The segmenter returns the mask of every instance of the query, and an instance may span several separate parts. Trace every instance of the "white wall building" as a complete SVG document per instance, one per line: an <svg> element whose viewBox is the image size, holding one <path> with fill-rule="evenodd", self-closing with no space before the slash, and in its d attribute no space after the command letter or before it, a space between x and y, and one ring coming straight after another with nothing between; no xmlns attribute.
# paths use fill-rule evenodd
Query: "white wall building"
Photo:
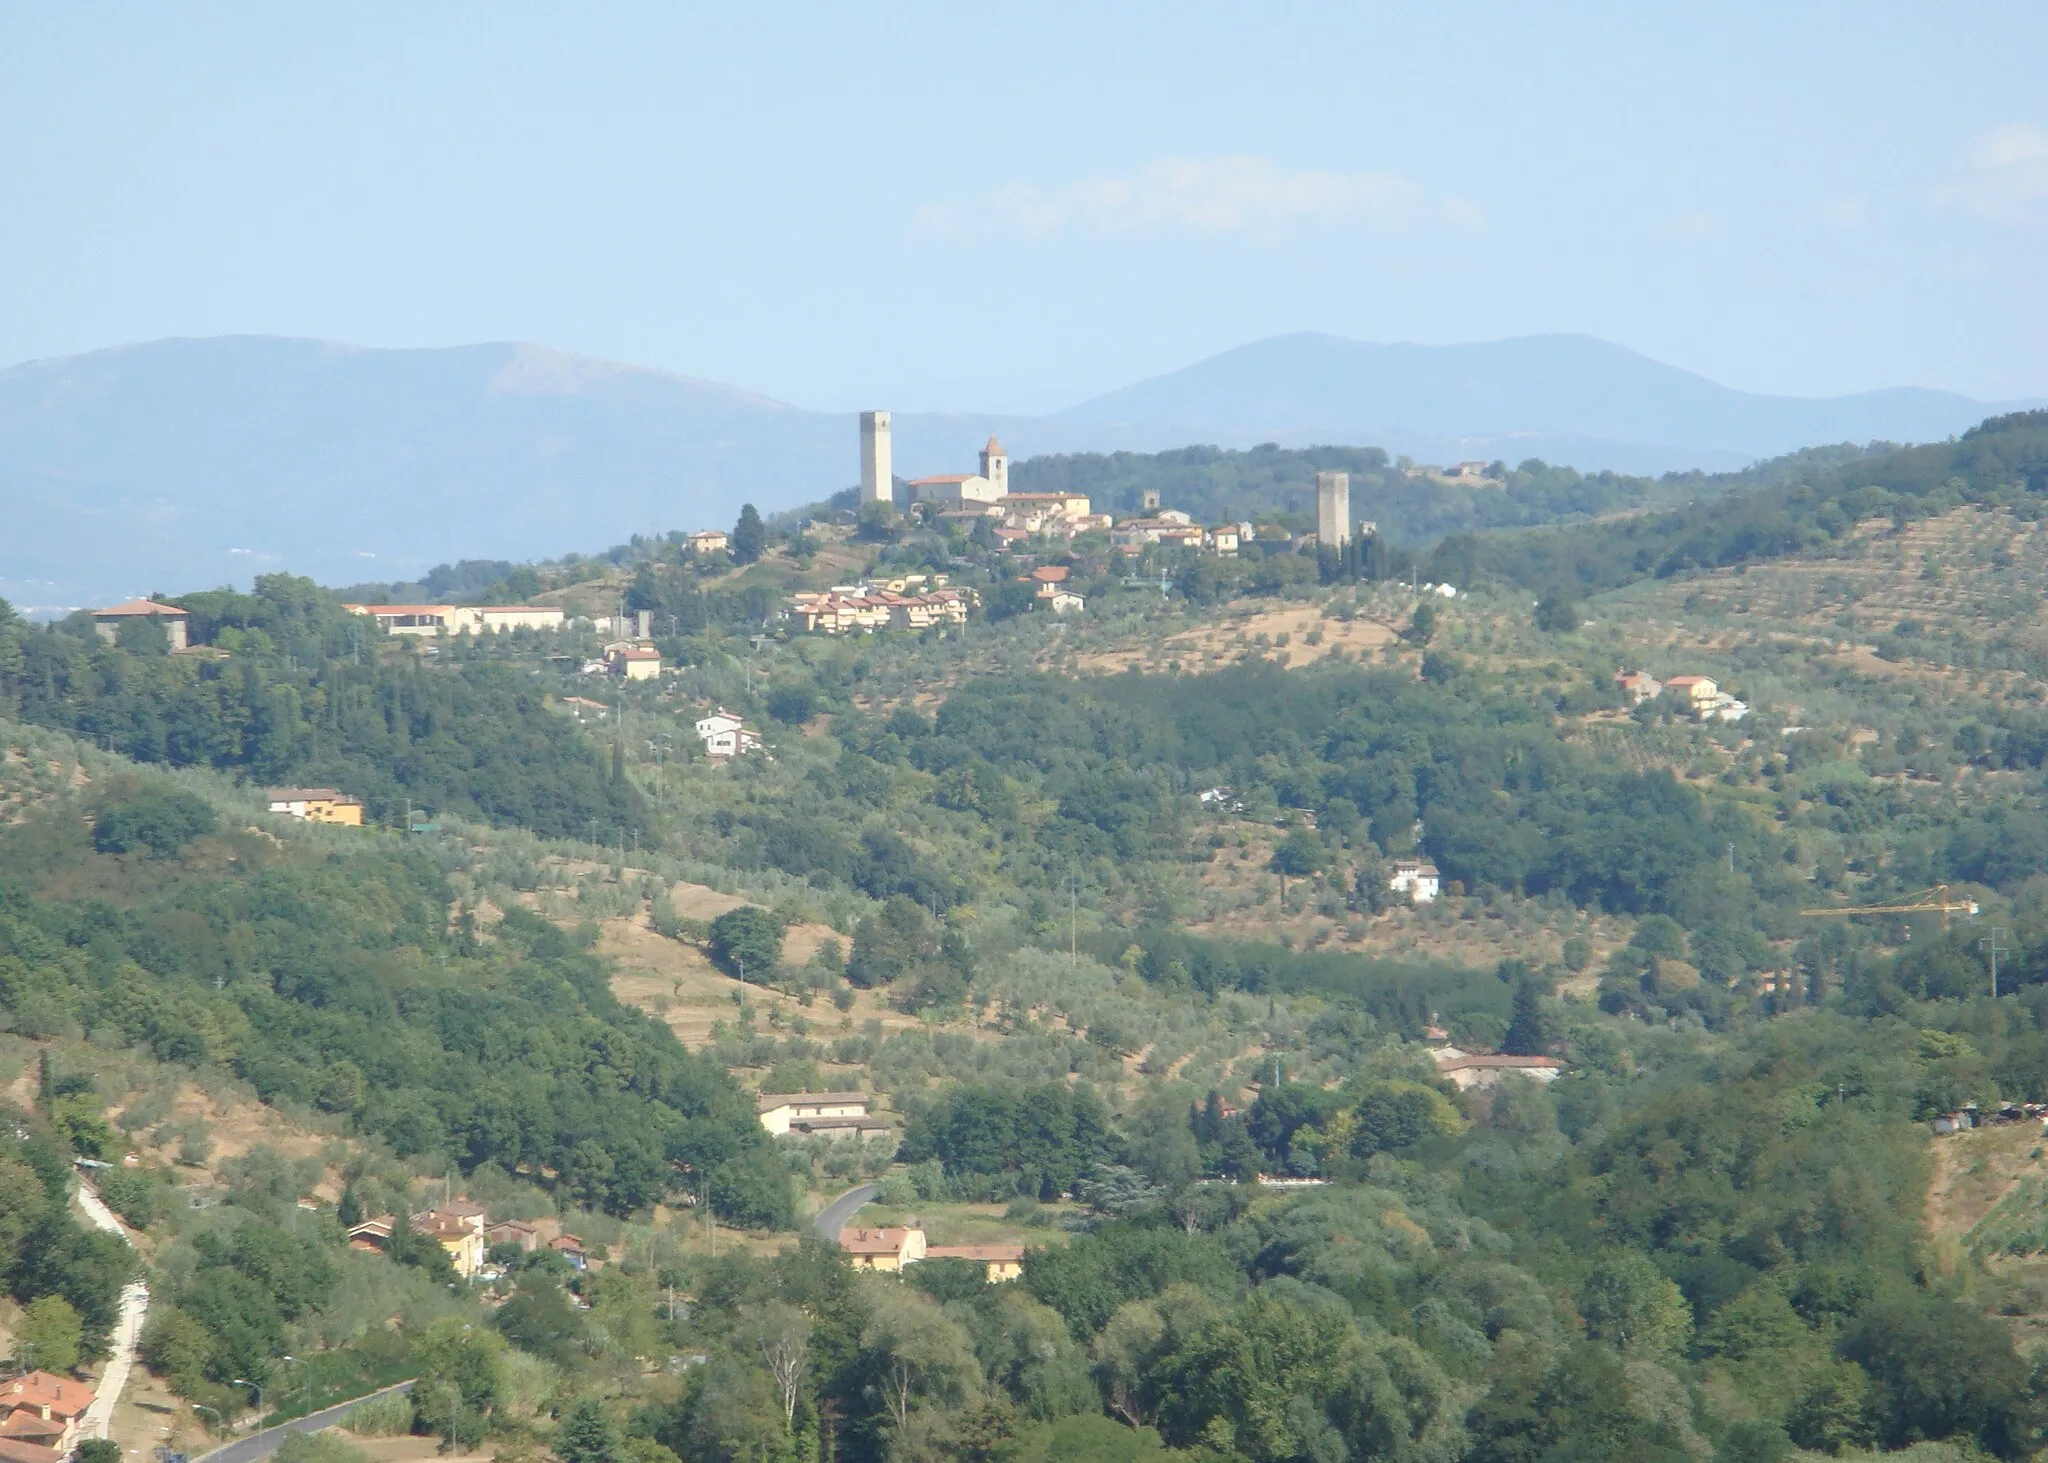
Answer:
<svg viewBox="0 0 2048 1463"><path fill-rule="evenodd" d="M1410 860L1399 860L1394 863L1388 885L1390 891L1407 894L1411 903L1432 903L1440 891L1440 872L1432 863Z"/></svg>
<svg viewBox="0 0 2048 1463"><path fill-rule="evenodd" d="M695 723L695 732L704 743L706 755L713 758L729 758L761 749L761 740L757 732L745 725L742 718L721 707Z"/></svg>

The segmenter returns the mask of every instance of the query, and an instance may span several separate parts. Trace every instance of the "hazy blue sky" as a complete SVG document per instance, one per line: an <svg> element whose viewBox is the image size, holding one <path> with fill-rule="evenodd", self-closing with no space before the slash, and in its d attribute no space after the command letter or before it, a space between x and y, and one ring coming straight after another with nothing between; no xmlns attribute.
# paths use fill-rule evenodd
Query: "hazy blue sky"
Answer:
<svg viewBox="0 0 2048 1463"><path fill-rule="evenodd" d="M1546 331L1591 332L1741 387L1809 394L1913 382L1992 396L2048 393L2048 7L2041 4L1411 5L1102 5L1003 6L13 5L0 18L0 363L180 333L272 332L395 346L520 338L732 382L808 405L1039 409L1283 330L1445 343Z"/></svg>

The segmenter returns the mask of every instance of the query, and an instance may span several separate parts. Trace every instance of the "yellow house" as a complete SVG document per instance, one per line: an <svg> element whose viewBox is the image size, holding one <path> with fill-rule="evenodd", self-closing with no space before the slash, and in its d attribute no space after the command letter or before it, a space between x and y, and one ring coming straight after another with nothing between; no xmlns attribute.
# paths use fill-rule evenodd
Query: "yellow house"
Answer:
<svg viewBox="0 0 2048 1463"><path fill-rule="evenodd" d="M929 1260L954 1259L981 1264L985 1267L985 1281L991 1284L1007 1282L1021 1277L1024 1249L1022 1245L1004 1244L954 1246L928 1246L923 1257Z"/></svg>
<svg viewBox="0 0 2048 1463"><path fill-rule="evenodd" d="M1694 712L1703 717L1715 707L1720 690L1716 682L1710 677L1694 675L1682 675L1669 678L1662 688L1667 692L1677 691L1686 695Z"/></svg>
<svg viewBox="0 0 2048 1463"><path fill-rule="evenodd" d="M358 827L363 825L364 806L360 799L331 788L270 789L267 794L269 811L306 821Z"/></svg>
<svg viewBox="0 0 2048 1463"><path fill-rule="evenodd" d="M412 1227L415 1233L436 1239L448 1253L455 1270L465 1281L474 1277L484 1264L486 1247L483 1217L481 1213L455 1212L435 1210L413 1216Z"/></svg>
<svg viewBox="0 0 2048 1463"><path fill-rule="evenodd" d="M918 1225L906 1228L848 1228L840 1232L837 1243L848 1254L853 1269L899 1274L907 1266L925 1258L927 1249L924 1231Z"/></svg>

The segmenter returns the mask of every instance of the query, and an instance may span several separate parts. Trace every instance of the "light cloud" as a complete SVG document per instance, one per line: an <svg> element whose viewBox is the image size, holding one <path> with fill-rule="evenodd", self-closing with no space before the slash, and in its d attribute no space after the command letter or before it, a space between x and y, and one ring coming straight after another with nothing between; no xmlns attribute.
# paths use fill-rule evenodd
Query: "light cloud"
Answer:
<svg viewBox="0 0 2048 1463"><path fill-rule="evenodd" d="M1269 159L1243 153L1210 159L1166 158L1126 175L1093 177L1054 188L1025 183L1008 184L973 200L926 205L915 214L911 231L921 237L977 236L995 232L1017 232L1037 237L1073 234L1110 235L1173 230L1219 235L1310 223L1350 223L1399 228L1437 221L1472 229L1483 221L1477 206L1456 198L1432 198L1413 182L1395 174L1288 169Z"/></svg>
<svg viewBox="0 0 2048 1463"><path fill-rule="evenodd" d="M2048 133L2032 125L2016 124L1993 129L1977 136L1967 147L1959 176L1939 194L1942 200L1993 222L2012 224L2040 221L2048 217Z"/></svg>

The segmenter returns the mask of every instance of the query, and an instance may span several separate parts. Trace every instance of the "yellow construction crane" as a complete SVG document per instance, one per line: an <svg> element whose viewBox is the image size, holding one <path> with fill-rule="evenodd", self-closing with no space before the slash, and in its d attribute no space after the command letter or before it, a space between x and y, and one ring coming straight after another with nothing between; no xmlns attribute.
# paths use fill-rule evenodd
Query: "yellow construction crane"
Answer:
<svg viewBox="0 0 2048 1463"><path fill-rule="evenodd" d="M1825 917L1885 914L1908 914L1940 912L1944 931L1948 928L1948 916L1951 911L1963 912L1974 917L1980 911L1977 901L1952 899L1948 885L1942 884L1892 903L1869 905L1803 909L1798 912L1804 917Z"/></svg>

